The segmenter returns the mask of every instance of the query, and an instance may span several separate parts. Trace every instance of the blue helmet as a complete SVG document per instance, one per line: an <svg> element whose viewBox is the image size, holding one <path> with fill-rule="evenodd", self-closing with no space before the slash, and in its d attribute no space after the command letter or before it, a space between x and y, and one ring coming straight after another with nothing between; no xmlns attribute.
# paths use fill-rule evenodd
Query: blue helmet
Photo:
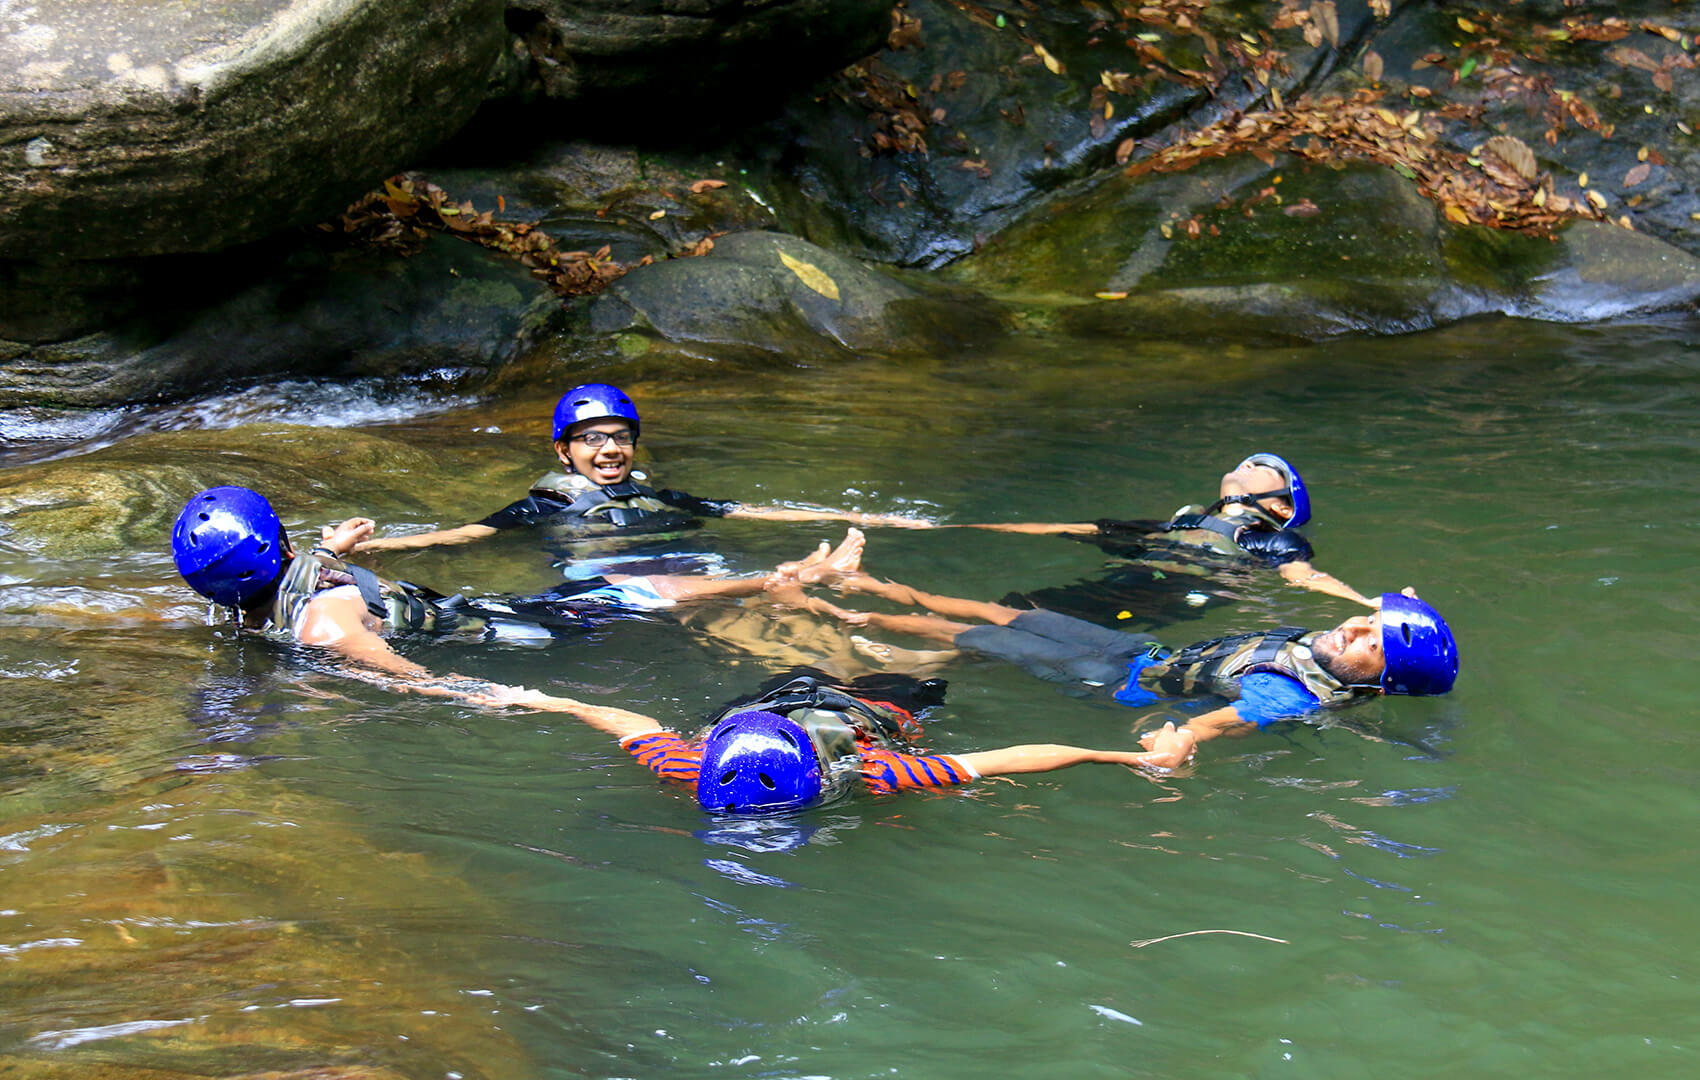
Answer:
<svg viewBox="0 0 1700 1080"><path fill-rule="evenodd" d="M1292 514L1283 527L1296 528L1307 522L1311 515L1310 501L1306 487L1296 468L1283 458L1272 453L1260 452L1251 455L1241 462L1241 466L1248 463L1273 469L1281 474L1287 482L1286 496L1293 509Z"/></svg>
<svg viewBox="0 0 1700 1080"><path fill-rule="evenodd" d="M267 500L248 488L221 485L192 496L178 516L172 531L172 551L179 573L195 591L221 605L236 606L261 593L275 581L282 566L283 528L280 520Z"/></svg>
<svg viewBox="0 0 1700 1080"><path fill-rule="evenodd" d="M1385 668L1381 683L1384 693L1408 695L1438 695L1447 693L1454 684L1459 668L1457 643L1447 624L1435 609L1421 600L1398 593L1382 594L1381 614L1382 638Z"/></svg>
<svg viewBox="0 0 1700 1080"><path fill-rule="evenodd" d="M822 771L811 737L800 724L776 713L760 710L746 710L734 714L716 724L704 739L697 791L699 803L704 809L728 812L757 812L799 808L818 799L823 787Z"/></svg>
<svg viewBox="0 0 1700 1080"><path fill-rule="evenodd" d="M640 433L640 418L635 406L627 395L617 387L604 383L591 383L577 386L567 391L560 399L554 411L553 423L554 441L561 441L574 424L582 421L619 418L629 421L634 437Z"/></svg>

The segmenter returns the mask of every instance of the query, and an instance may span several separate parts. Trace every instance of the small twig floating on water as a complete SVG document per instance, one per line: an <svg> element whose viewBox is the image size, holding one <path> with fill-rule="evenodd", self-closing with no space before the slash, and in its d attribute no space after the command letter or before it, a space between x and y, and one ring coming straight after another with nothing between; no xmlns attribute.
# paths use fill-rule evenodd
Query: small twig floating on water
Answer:
<svg viewBox="0 0 1700 1080"><path fill-rule="evenodd" d="M1281 944L1291 944L1287 940L1249 932L1230 929L1202 929L1149 939L1130 941L1130 947L1140 948L1167 941L1190 936L1209 934L1225 934L1249 937Z"/></svg>

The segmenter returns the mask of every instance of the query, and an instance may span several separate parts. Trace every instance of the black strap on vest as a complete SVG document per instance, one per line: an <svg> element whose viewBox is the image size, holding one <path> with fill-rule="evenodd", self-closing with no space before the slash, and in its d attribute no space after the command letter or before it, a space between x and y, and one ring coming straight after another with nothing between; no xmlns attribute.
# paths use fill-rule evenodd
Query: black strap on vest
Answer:
<svg viewBox="0 0 1700 1080"><path fill-rule="evenodd" d="M344 562L343 567L352 576L370 614L381 620L389 618L390 612L381 581L376 574L364 567ZM421 590L404 582L397 582L398 591L405 603L406 629L415 629L424 625L428 613L425 602L417 595Z"/></svg>
<svg viewBox="0 0 1700 1080"><path fill-rule="evenodd" d="M822 684L812 676L801 676L751 701L731 707L713 722L717 723L734 713L754 709L761 709L785 715L800 708L814 708L852 714L865 721L872 731L891 741L901 741L903 737L901 727L887 715L842 690Z"/></svg>
<svg viewBox="0 0 1700 1080"><path fill-rule="evenodd" d="M1175 531L1187 529L1204 529L1215 532L1237 544L1240 531L1245 527L1244 523L1238 524L1207 514L1188 514L1177 516L1165 525L1165 531Z"/></svg>

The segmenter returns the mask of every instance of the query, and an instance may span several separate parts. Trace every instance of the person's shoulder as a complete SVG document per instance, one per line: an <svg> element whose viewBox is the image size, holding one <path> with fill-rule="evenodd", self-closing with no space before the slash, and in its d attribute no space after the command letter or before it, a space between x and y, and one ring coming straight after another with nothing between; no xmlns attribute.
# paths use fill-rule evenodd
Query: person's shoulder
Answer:
<svg viewBox="0 0 1700 1080"><path fill-rule="evenodd" d="M1246 551L1275 565L1298 561L1310 561L1313 555L1311 546L1304 536L1296 530L1288 528L1277 529L1261 528L1245 528L1238 535L1235 542Z"/></svg>
<svg viewBox="0 0 1700 1080"><path fill-rule="evenodd" d="M1322 708L1322 703L1299 678L1280 671L1256 671L1241 677L1239 681L1240 696L1233 706L1243 719L1263 727L1280 720L1296 719Z"/></svg>

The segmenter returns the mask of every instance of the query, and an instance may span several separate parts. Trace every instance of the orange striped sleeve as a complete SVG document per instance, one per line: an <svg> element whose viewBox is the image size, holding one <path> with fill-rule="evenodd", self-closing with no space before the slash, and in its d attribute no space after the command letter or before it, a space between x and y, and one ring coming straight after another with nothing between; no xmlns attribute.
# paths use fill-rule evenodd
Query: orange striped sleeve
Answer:
<svg viewBox="0 0 1700 1080"><path fill-rule="evenodd" d="M625 737L619 744L660 778L689 785L694 787L699 777L702 753L700 748L689 745L685 739L676 733L667 731L658 731Z"/></svg>
<svg viewBox="0 0 1700 1080"><path fill-rule="evenodd" d="M877 793L886 793L910 789L943 787L967 783L975 779L977 774L959 760L949 755L910 755L879 747L863 746L860 751L862 777L870 790Z"/></svg>

